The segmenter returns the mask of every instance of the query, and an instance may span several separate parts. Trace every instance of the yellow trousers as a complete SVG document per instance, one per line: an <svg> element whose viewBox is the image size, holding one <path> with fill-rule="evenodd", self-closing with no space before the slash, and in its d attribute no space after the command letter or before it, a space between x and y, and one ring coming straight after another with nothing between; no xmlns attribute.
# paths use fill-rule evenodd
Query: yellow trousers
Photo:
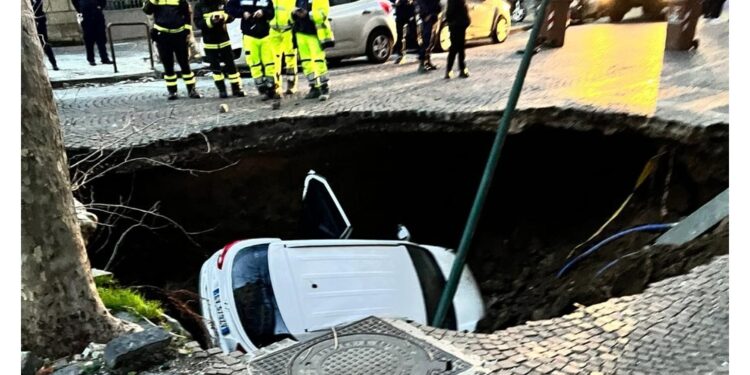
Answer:
<svg viewBox="0 0 750 375"><path fill-rule="evenodd" d="M243 35L243 48L246 54L246 60L247 64L250 68L251 75L255 82L257 88L267 84L278 88L278 80L275 73L276 69L273 47L270 38L266 37L262 38L255 38L247 35Z"/></svg>
<svg viewBox="0 0 750 375"><path fill-rule="evenodd" d="M311 35L300 33L296 34L298 48L303 72L307 78L311 87L320 87L321 84L327 84L328 80L328 71L325 57L325 53L322 49L317 35Z"/></svg>
<svg viewBox="0 0 750 375"><path fill-rule="evenodd" d="M284 60L284 64L285 68L283 74L288 75L296 75L297 71L297 51L294 46L293 39L293 34L292 30L280 31L271 28L268 38L270 39L274 49L275 61L275 65L277 75L281 75L282 57Z"/></svg>

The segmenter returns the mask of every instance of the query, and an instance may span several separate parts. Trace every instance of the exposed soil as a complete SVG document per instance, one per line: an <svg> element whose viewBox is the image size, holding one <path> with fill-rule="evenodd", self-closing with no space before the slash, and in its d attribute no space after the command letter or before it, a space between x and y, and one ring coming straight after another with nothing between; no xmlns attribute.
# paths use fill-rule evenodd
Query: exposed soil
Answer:
<svg viewBox="0 0 750 375"><path fill-rule="evenodd" d="M537 319L553 317L571 310L574 302L592 304L610 297L641 292L649 282L680 274L718 254L727 253L728 230L723 227L689 245L678 248L654 248L624 259L597 279L593 276L605 263L641 248L657 236L653 234L634 234L605 247L558 280L555 276L574 246L590 236L613 213L631 191L647 159L663 151L655 173L638 190L628 206L598 239L633 225L674 222L695 210L728 186L728 137L689 132L661 138L637 129L606 134L584 124L575 127L549 126L530 116L523 130L508 137L468 261L481 287L489 314L480 327L485 332ZM310 168L327 177L354 226L352 238L395 239L397 223L408 226L414 242L456 248L494 135L482 128L458 132L438 131L428 125L397 132L383 132L373 128L359 132L336 132L288 143L283 147L241 147L225 148L209 154L181 149L193 157L176 162L180 168L211 169L237 163L218 172L193 174L157 166L131 168L99 179L82 192L82 201L115 203L130 196L129 205L146 209L160 201L159 212L181 224L188 231L209 231L188 237L172 225L161 229L135 228L123 239L112 269L123 284L197 290L199 268L206 258L227 243L242 238L265 237L296 238L303 178ZM93 266L104 267L120 234L131 225L123 219L110 230L102 229L89 246ZM167 153L165 145L157 145L151 150ZM112 221L105 214L97 212L103 222ZM157 227L166 224L158 219L150 223Z"/></svg>

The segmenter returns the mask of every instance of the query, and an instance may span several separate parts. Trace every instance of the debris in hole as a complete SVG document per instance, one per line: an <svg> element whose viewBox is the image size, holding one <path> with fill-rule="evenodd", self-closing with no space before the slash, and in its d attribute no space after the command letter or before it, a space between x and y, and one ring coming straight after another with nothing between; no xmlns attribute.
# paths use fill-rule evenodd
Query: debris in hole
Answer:
<svg viewBox="0 0 750 375"><path fill-rule="evenodd" d="M224 247L207 260L202 267L200 281L202 310L213 341L225 352L233 350L236 342L249 352L287 338L307 340L337 325L352 322L371 315L404 317L426 325L433 318L439 298L456 256L444 248L401 241L367 240L350 240L351 226L331 188L323 177L312 172L306 177L303 192L304 208L303 230L313 239L287 241L269 238L241 240ZM472 331L485 312L478 286L468 268L465 267L447 324L449 328ZM312 274L330 281L320 285L307 281ZM311 285L315 292L309 292L305 285Z"/></svg>

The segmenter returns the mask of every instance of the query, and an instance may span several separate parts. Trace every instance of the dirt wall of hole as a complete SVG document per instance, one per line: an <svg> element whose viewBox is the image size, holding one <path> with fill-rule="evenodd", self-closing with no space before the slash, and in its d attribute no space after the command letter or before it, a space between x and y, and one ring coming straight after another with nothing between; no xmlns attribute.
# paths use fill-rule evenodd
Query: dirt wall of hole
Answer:
<svg viewBox="0 0 750 375"><path fill-rule="evenodd" d="M188 237L174 226L160 229L137 228L129 232L118 251L113 270L124 283L196 290L201 263L224 244L237 239L259 237L296 238L303 178L310 168L327 177L354 226L352 238L395 239L397 223L409 227L414 242L456 248L494 135L483 131L457 133L419 132L332 135L279 151L237 151L220 155L210 154L179 167L210 169L237 163L216 173L192 174L164 168L151 168L103 177L82 193L84 201L117 202L128 196L130 205L147 209L159 200L159 212L181 224L187 232L202 232ZM674 266L681 252L671 251L674 256L650 262L650 272L626 272L627 261L592 286L589 269L643 246L652 235L636 235L610 245L560 281L553 277L574 245L586 238L612 214L630 192L647 159L664 151L654 175L640 188L629 206L607 229L606 234L637 224L675 221L694 210L728 186L727 139L721 138L685 145L676 140L652 139L630 131L607 136L598 132L548 128L540 124L508 137L468 262L480 284L490 314L481 324L481 330L492 330L532 320L556 316L571 309L573 303L594 303L612 296L638 292L649 282L672 274L659 271L671 263L673 274L687 271L695 262ZM127 226L122 221L110 231L102 229L89 248L93 266L103 266L109 258L115 241ZM691 259L707 259L704 254L725 252L720 233ZM154 228L165 224L155 219Z"/></svg>

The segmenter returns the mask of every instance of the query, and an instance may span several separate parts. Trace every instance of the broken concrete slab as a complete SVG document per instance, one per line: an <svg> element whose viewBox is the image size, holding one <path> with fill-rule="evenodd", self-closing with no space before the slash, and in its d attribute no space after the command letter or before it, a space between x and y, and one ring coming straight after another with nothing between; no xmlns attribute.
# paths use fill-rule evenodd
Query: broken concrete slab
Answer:
<svg viewBox="0 0 750 375"><path fill-rule="evenodd" d="M106 366L111 369L115 369L126 366L132 369L138 368L140 362L149 362L148 357L159 353L169 345L172 339L171 334L160 328L151 328L141 332L124 335L116 338L109 342L106 347L104 353L104 361Z"/></svg>
<svg viewBox="0 0 750 375"><path fill-rule="evenodd" d="M680 221L677 225L655 240L655 245L681 245L694 239L716 225L729 215L729 189L726 189L700 208L684 219Z"/></svg>

